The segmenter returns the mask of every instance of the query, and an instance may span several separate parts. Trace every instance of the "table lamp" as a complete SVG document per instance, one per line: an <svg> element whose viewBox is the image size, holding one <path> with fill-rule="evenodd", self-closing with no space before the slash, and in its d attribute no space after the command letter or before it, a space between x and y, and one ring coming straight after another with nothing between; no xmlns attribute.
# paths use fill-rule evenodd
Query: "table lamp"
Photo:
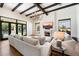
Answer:
<svg viewBox="0 0 79 59"><path fill-rule="evenodd" d="M62 32L54 32L54 36L53 34L54 38L56 38L58 41L58 39L62 41L64 40L64 34L66 33Z"/></svg>
<svg viewBox="0 0 79 59"><path fill-rule="evenodd" d="M54 32L54 39L55 37L57 41L57 45L56 46L60 48L62 48L62 41L64 41L64 34L66 33L62 32Z"/></svg>

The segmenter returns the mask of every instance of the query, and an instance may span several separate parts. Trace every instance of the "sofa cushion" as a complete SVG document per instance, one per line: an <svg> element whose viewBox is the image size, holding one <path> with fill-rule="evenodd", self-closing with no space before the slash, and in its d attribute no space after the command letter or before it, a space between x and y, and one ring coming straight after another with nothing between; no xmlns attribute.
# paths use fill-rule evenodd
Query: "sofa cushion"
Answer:
<svg viewBox="0 0 79 59"><path fill-rule="evenodd" d="M35 45L39 44L39 41L38 40L33 38L23 37L24 42L26 42L30 44Z"/></svg>
<svg viewBox="0 0 79 59"><path fill-rule="evenodd" d="M46 37L45 42L51 42L52 38L53 37Z"/></svg>
<svg viewBox="0 0 79 59"><path fill-rule="evenodd" d="M39 40L40 45L43 45L45 42L45 37L37 36L33 36L32 38Z"/></svg>
<svg viewBox="0 0 79 59"><path fill-rule="evenodd" d="M39 39L40 45L43 45L45 42L45 37L40 37Z"/></svg>
<svg viewBox="0 0 79 59"><path fill-rule="evenodd" d="M23 36L20 36L16 34L17 35L10 35L13 37L23 41Z"/></svg>
<svg viewBox="0 0 79 59"><path fill-rule="evenodd" d="M38 36L31 36L32 38L37 39L40 37Z"/></svg>

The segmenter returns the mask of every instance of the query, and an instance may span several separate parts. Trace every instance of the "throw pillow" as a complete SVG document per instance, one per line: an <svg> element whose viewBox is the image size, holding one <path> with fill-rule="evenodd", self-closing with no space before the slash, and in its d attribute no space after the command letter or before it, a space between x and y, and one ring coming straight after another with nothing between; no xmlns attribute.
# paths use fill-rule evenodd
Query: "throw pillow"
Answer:
<svg viewBox="0 0 79 59"><path fill-rule="evenodd" d="M37 45L38 44L38 40L36 39L25 37L23 37L24 42L26 42L33 45Z"/></svg>
<svg viewBox="0 0 79 59"><path fill-rule="evenodd" d="M23 37L16 34L15 36L14 34L14 38L16 38L23 41Z"/></svg>
<svg viewBox="0 0 79 59"><path fill-rule="evenodd" d="M40 45L43 45L45 42L45 37L37 36L33 36L32 38L39 40Z"/></svg>
<svg viewBox="0 0 79 59"><path fill-rule="evenodd" d="M40 45L43 45L45 42L45 37L39 37L38 39L40 43Z"/></svg>

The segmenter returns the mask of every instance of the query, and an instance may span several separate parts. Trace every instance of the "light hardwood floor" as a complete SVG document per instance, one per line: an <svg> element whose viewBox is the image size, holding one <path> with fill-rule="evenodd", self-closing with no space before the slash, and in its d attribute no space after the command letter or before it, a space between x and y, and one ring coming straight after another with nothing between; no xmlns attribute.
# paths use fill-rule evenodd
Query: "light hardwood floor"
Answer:
<svg viewBox="0 0 79 59"><path fill-rule="evenodd" d="M11 46L9 45L9 41L7 40L3 40L5 41L0 41L0 56L22 56L18 51Z"/></svg>

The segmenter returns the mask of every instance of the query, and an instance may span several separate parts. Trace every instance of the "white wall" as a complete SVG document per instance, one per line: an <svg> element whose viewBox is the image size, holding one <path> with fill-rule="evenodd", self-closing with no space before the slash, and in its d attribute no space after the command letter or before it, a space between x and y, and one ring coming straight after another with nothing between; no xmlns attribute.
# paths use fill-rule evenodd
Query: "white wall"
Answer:
<svg viewBox="0 0 79 59"><path fill-rule="evenodd" d="M70 7L56 11L49 13L49 15L48 16L44 15L40 15L44 17L41 18L41 20L37 21L34 22L40 22L41 23L45 21L53 21L54 23L53 27L54 25L53 30L53 31L57 31L58 29L58 20L63 19L71 18L71 36L77 37L77 10L76 12L77 8L76 6L71 6L73 7ZM42 24L40 25L41 27L41 35L44 35L44 30L43 32ZM79 9L78 8L78 10L79 10ZM78 21L79 21L79 20L78 19Z"/></svg>
<svg viewBox="0 0 79 59"><path fill-rule="evenodd" d="M79 39L79 5L77 5L77 36Z"/></svg>
<svg viewBox="0 0 79 59"><path fill-rule="evenodd" d="M24 15L20 15L19 12L14 11L13 13L11 10L11 9L4 7L2 8L0 8L0 16L3 16L16 19L18 20L22 20L27 22L27 35L31 35L32 29L32 25L31 27L32 23L29 18L28 18ZM29 28L29 26L30 26L30 27ZM30 30L29 31L29 29L30 29Z"/></svg>
<svg viewBox="0 0 79 59"><path fill-rule="evenodd" d="M32 22L28 21L27 24L27 35L31 35L32 33ZM30 19L29 18L29 20L30 20Z"/></svg>

